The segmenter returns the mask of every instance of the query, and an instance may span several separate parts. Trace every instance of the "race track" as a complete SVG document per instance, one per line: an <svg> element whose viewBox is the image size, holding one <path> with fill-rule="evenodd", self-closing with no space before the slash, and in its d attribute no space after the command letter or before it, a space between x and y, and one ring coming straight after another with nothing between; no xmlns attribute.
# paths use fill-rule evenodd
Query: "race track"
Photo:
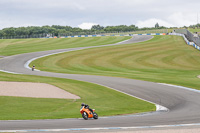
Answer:
<svg viewBox="0 0 200 133"><path fill-rule="evenodd" d="M200 93L193 91L173 86L144 81L114 77L96 76L84 75L55 73L38 71L33 71L33 72L29 69L25 68L28 61L34 58L54 53L71 51L74 50L79 50L93 47L83 47L81 48L76 48L57 50L30 53L18 55L11 56L0 59L0 70L22 74L33 75L38 75L43 76L65 78L79 80L99 84L128 94L134 96L144 99L153 103L161 105L169 109L168 111L163 111L145 114L143 115L137 115L121 116L100 118L97 120L90 120L86 121L82 119L70 119L48 120L35 120L13 121L0 121L0 130L7 130L42 129L58 129L81 128L91 128L114 127L128 127L147 126L166 125L189 124L196 123L200 123ZM128 41L122 43L114 44L112 45L122 45L122 44L139 42L151 39L153 36L136 36Z"/></svg>

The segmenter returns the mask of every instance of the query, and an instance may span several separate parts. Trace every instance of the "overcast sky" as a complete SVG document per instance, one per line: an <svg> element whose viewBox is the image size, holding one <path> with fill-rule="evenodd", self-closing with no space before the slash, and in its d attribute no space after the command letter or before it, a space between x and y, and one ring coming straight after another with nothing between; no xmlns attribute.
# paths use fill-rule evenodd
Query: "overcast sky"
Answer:
<svg viewBox="0 0 200 133"><path fill-rule="evenodd" d="M103 26L120 25L129 25L133 24L139 27L154 27L157 22L158 22L160 26L173 27L173 26L180 27L185 25L188 26L197 23L197 19L198 17L200 22L200 0L0 0L0 29L8 27L34 26L53 25L59 25L76 27L85 28L89 28L95 24L99 24Z"/></svg>

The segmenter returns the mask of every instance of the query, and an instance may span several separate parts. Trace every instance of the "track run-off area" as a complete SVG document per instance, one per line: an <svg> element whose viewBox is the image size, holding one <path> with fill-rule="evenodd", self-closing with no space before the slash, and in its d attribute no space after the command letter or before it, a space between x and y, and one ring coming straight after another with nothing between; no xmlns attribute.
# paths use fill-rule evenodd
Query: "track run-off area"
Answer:
<svg viewBox="0 0 200 133"><path fill-rule="evenodd" d="M148 40L152 38L152 36L134 36L133 38L127 41L115 44L106 45L98 46L93 46L74 48L54 50L38 52L22 54L11 56L5 57L0 60L0 70L4 72L12 73L17 74L34 75L50 77L54 77L70 79L88 82L93 83L104 86L143 100L148 101L155 104L160 105L164 107L164 109L159 111L150 113L135 115L131 115L108 117L101 117L97 120L90 120L86 121L82 119L65 119L43 120L32 120L0 121L0 131L9 131L13 130L28 131L59 131L56 129L60 129L64 131L77 130L114 129L123 129L155 127L161 127L167 125L169 125L165 127L175 126L173 125L180 126L199 125L200 121L200 93L192 89L184 87L165 84L145 81L117 77L101 76L91 75L69 74L58 73L39 71L31 71L28 67L29 63L35 59L54 54L60 53L100 47L116 45L120 45L140 42Z"/></svg>

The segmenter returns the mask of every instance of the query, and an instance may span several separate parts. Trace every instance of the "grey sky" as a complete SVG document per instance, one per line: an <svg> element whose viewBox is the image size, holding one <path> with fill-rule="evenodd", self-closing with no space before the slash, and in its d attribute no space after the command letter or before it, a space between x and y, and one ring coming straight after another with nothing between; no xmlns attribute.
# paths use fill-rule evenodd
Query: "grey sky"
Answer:
<svg viewBox="0 0 200 133"><path fill-rule="evenodd" d="M200 16L200 0L192 0L188 1L184 0L144 0L0 0L0 29L7 27L33 26L54 25L68 25L74 27L88 28L93 24L99 24L103 26L114 25L129 25L133 24L140 27L150 27L154 26L156 22L163 26L180 26L196 24L197 22L197 12Z"/></svg>

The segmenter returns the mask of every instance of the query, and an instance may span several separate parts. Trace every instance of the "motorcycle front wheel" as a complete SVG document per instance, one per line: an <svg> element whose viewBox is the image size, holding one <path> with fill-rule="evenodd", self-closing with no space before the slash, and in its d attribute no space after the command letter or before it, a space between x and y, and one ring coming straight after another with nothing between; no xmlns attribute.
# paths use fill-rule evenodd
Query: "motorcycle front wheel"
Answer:
<svg viewBox="0 0 200 133"><path fill-rule="evenodd" d="M85 111L82 115L82 117L86 120L88 120L88 115Z"/></svg>

